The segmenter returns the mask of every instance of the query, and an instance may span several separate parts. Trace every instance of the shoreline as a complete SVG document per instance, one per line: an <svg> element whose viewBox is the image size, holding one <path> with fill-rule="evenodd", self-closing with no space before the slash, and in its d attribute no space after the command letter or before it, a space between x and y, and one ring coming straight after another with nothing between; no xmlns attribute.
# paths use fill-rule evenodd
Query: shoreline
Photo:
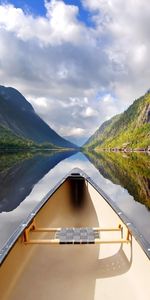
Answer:
<svg viewBox="0 0 150 300"><path fill-rule="evenodd" d="M126 149L110 148L106 148L90 149L86 148L82 150L84 151L82 152L86 151L91 152L93 151L97 153L100 152L106 152L121 153L145 153L150 154L150 149L146 150L148 149L144 150L146 149Z"/></svg>
<svg viewBox="0 0 150 300"><path fill-rule="evenodd" d="M129 150L131 149L123 149L125 150L121 149L123 150L117 149L101 149L97 150L93 149L92 151L94 150L96 152L108 152L123 153L146 153L150 154L150 150L146 150L138 149L137 150L135 149Z"/></svg>

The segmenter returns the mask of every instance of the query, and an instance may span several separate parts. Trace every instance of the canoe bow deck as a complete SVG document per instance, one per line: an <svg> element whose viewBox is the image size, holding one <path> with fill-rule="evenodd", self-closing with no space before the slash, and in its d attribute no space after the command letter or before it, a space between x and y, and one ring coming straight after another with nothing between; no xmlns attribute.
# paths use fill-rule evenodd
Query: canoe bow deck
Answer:
<svg viewBox="0 0 150 300"><path fill-rule="evenodd" d="M149 284L150 272L150 264L148 247L144 245L144 251L136 240L138 237L132 225L117 207L111 201L92 181L88 176L78 169L72 171L62 179L62 180L41 202L22 225L11 243L12 247L8 247L1 261L0 274L0 286L1 300L12 300L29 299L46 300L50 299L63 300L84 300L112 299L145 300L150 300L150 288ZM140 242L143 247L143 241Z"/></svg>

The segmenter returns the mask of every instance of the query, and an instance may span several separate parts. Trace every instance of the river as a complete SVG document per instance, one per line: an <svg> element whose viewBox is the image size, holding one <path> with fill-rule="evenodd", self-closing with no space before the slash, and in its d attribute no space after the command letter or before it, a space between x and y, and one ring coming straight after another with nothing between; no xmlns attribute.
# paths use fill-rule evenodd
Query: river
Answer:
<svg viewBox="0 0 150 300"><path fill-rule="evenodd" d="M134 153L130 154L114 153L86 153L66 151L62 152L58 151L46 151L48 152L24 153L17 153L1 154L0 159L0 250L9 238L17 228L21 222L25 219L37 204L55 185L63 176L73 168L79 167L95 181L126 215L130 221L137 229L143 238L150 243L150 159L150 155L141 153L139 154Z"/></svg>

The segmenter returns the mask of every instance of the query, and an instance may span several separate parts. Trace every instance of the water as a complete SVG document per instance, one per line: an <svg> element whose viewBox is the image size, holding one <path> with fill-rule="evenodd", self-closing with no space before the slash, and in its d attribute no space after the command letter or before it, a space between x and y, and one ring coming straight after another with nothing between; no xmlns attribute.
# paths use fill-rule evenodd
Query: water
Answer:
<svg viewBox="0 0 150 300"><path fill-rule="evenodd" d="M79 167L91 177L105 192L129 218L146 240L150 243L150 156L143 154L133 154L109 153L102 153L98 155L94 153L82 153L53 151L42 153L22 153L1 155L0 162L0 248L2 247L21 222L25 219L36 205L56 183L74 167Z"/></svg>

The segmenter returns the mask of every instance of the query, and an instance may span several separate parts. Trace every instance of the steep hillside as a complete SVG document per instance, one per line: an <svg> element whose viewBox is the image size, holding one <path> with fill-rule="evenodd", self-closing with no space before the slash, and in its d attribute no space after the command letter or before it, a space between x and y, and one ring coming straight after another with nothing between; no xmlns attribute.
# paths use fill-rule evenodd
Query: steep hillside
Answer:
<svg viewBox="0 0 150 300"><path fill-rule="evenodd" d="M110 149L115 148L122 149L126 148L130 150L131 149L147 149L150 144L150 93L148 92L142 97L138 99L123 113L114 117L108 121L102 124L92 137L88 140L84 147L90 149L96 148L97 151L101 149L105 149L109 148Z"/></svg>
<svg viewBox="0 0 150 300"><path fill-rule="evenodd" d="M33 108L29 102L15 89L11 88L7 88L3 86L0 86L0 124L6 128L10 129L14 134L22 138L34 141L36 143L51 143L61 147L70 148L75 148L75 145L66 140L61 137L44 122L35 112Z"/></svg>
<svg viewBox="0 0 150 300"><path fill-rule="evenodd" d="M24 148L22 149L33 146L34 144L33 142L20 137L16 135L9 129L5 128L5 127L0 125L0 149L13 148L17 149L18 148Z"/></svg>
<svg viewBox="0 0 150 300"><path fill-rule="evenodd" d="M10 129L6 128L5 127L0 125L0 150L1 152L7 150L16 150L37 149L41 149L41 150L46 148L49 149L61 149L61 147L54 145L50 143L46 144L47 143L39 144L38 144L34 142L31 140L23 138L13 133Z"/></svg>
<svg viewBox="0 0 150 300"><path fill-rule="evenodd" d="M120 115L116 115L118 116L115 116L109 120L103 123L100 127L88 140L84 145L84 147L85 147L92 148L90 149L97 147L95 146L101 145L106 137L109 136L110 131L112 130L113 126L120 117Z"/></svg>

